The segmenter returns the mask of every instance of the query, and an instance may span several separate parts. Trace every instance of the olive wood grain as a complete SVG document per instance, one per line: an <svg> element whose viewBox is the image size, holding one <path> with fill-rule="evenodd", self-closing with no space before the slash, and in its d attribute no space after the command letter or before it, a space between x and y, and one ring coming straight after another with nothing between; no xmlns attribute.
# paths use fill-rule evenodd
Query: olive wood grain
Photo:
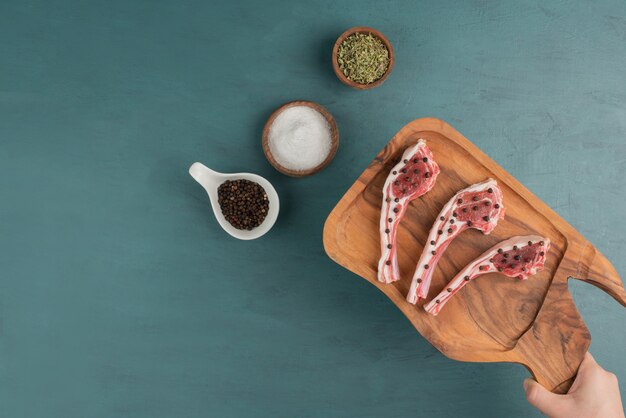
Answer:
<svg viewBox="0 0 626 418"><path fill-rule="evenodd" d="M626 295L619 276L609 261L579 233L550 208L451 126L439 119L426 118L413 121L401 129L360 176L334 208L324 226L324 247L330 258L375 285L392 300L423 336L445 355L456 360L474 362L513 362L523 364L542 385L556 392L563 393L569 389L591 340L589 332L577 310L567 286L568 278L575 278L596 285L626 307ZM455 296L436 318L428 314L421 308L425 301L412 306L405 299L413 272L429 230L440 209L457 190L490 177L496 179L503 192L506 217L488 237L474 230L466 231L454 240L440 261L434 274L428 301L468 262L496 243L515 235L538 234L549 238L552 244L544 270L524 282L495 274L486 275L474 281ZM412 202L398 232L399 262L402 280L388 285L376 281L376 271L380 248L378 224L382 197L381 189L389 170L407 146L416 142L420 138L425 139L441 169L437 184L431 192Z"/></svg>

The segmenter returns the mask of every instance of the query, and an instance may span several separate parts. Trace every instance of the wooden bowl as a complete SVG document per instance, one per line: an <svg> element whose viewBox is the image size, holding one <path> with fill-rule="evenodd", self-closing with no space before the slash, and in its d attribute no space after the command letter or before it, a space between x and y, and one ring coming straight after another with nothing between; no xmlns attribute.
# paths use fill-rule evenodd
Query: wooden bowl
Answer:
<svg viewBox="0 0 626 418"><path fill-rule="evenodd" d="M332 53L332 62L334 71L339 80L345 84L356 89L363 90L370 89L378 86L386 80L392 69L394 62L394 51L388 39L380 32L372 28L362 26L364 27L354 27L347 30L339 36L334 45ZM346 38L355 33L368 33L380 39L386 47L389 52L389 64L387 70L381 78L370 84L362 84L349 80L340 69L337 58L339 46Z"/></svg>
<svg viewBox="0 0 626 418"><path fill-rule="evenodd" d="M291 177L305 177L316 173L322 170L331 162L335 155L339 144L339 135L336 123L332 115L323 107L316 103L308 101L293 101L284 104L275 110L268 119L263 129L262 138L262 145L265 156L273 167L280 172ZM282 166L274 159L269 146L269 131L272 124L278 115L285 109L297 106L307 106L317 111L324 116L330 126L331 132L331 148L327 157L322 163L315 167L305 170L293 170Z"/></svg>

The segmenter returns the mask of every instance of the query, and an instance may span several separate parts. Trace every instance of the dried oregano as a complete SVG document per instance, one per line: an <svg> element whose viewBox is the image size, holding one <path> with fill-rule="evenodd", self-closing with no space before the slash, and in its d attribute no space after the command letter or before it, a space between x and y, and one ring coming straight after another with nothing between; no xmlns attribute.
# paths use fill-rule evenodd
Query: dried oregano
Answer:
<svg viewBox="0 0 626 418"><path fill-rule="evenodd" d="M387 70L389 65L389 52L383 42L378 38L369 33L354 33L346 38L340 45L338 49L337 59L339 67L343 74L351 81L361 84L369 84L374 82L381 78Z"/></svg>

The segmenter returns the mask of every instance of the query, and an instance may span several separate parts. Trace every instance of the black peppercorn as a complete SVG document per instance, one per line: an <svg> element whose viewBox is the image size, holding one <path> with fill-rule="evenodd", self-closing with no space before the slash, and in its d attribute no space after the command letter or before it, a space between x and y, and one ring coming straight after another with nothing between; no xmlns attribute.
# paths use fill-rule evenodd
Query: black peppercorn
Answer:
<svg viewBox="0 0 626 418"><path fill-rule="evenodd" d="M269 199L264 189L258 183L243 179L225 181L218 188L218 201L222 213L224 217L231 225L237 229L251 230L257 227L263 222L267 215L269 210Z"/></svg>

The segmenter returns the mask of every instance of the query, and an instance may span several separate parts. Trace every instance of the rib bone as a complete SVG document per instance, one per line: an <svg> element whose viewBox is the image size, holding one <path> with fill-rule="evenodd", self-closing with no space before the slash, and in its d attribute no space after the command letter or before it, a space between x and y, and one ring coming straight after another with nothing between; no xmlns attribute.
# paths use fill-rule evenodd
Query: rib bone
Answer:
<svg viewBox="0 0 626 418"><path fill-rule="evenodd" d="M528 236L517 236L501 242L488 250L458 273L453 280L449 282L445 289L423 308L430 314L437 315L452 296L472 280L481 275L488 273L499 272L509 277L516 277L524 281L530 276L535 274L543 268L550 245L550 241L546 238L535 235Z"/></svg>
<svg viewBox="0 0 626 418"><path fill-rule="evenodd" d="M406 149L401 158L400 162L393 167L383 187L383 197L380 222L381 256L378 266L378 280L384 283L390 283L399 280L399 270L397 256L396 238L398 226L408 207L409 202L423 195L432 189L440 170L424 140L420 139L416 144Z"/></svg>
<svg viewBox="0 0 626 418"><path fill-rule="evenodd" d="M456 193L441 210L430 232L414 274L409 292L407 296L407 301L413 304L417 303L421 298L426 298L435 268L439 260L449 245L460 233L469 228L477 229L488 235L496 226L499 220L503 218L505 212L502 200L502 193L495 180L489 179L483 182L475 184Z"/></svg>

